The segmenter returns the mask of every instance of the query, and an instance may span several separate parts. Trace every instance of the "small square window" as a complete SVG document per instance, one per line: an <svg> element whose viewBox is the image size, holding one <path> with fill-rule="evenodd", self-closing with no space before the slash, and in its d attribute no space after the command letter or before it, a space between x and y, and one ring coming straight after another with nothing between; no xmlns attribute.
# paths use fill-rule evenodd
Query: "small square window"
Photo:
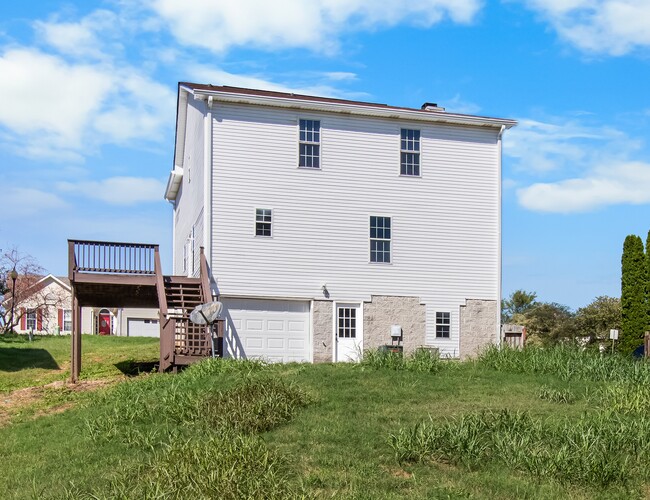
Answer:
<svg viewBox="0 0 650 500"><path fill-rule="evenodd" d="M299 167L320 169L320 120L313 120L299 119L300 134L299 143Z"/></svg>
<svg viewBox="0 0 650 500"><path fill-rule="evenodd" d="M255 235L257 236L272 237L272 209L256 209Z"/></svg>
<svg viewBox="0 0 650 500"><path fill-rule="evenodd" d="M436 312L436 338L450 338L450 312Z"/></svg>
<svg viewBox="0 0 650 500"><path fill-rule="evenodd" d="M401 161L400 168L400 174L404 176L420 176L420 130L405 129L401 129L400 152Z"/></svg>

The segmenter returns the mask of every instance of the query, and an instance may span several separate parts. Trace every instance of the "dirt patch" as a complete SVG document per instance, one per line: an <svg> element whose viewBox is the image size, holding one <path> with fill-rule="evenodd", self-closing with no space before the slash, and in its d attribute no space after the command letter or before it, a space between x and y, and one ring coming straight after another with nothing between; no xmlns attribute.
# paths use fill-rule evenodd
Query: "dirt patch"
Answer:
<svg viewBox="0 0 650 500"><path fill-rule="evenodd" d="M74 406L74 402L59 400L64 399L66 394L93 391L115 383L124 379L121 377L110 379L86 380L75 384L65 381L56 381L45 385L29 387L16 390L4 395L0 395L0 427L9 424L11 416L36 406L43 404L44 406L33 413L35 417L56 413L60 413ZM47 405L46 398L55 398L51 406Z"/></svg>
<svg viewBox="0 0 650 500"><path fill-rule="evenodd" d="M397 467L382 467L384 470L394 477L402 479L411 479L413 476L413 474L401 468Z"/></svg>

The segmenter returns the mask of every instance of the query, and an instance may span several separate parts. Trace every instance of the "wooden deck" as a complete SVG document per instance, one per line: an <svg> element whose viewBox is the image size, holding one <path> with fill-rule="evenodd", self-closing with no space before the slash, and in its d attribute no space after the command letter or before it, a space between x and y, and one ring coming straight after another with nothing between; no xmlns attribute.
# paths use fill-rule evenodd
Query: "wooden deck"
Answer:
<svg viewBox="0 0 650 500"><path fill-rule="evenodd" d="M192 278L173 276L163 276L162 272L158 245L94 241L68 240L69 254L69 277L72 289L73 312L72 357L71 377L73 382L78 381L81 369L81 308L85 306L115 308L134 307L159 309L160 321L160 371L173 369L212 355L212 340L209 328L192 324L189 320L189 314L195 306L212 300L210 289L207 262L201 248L200 265L200 277ZM223 320L217 323L219 335L223 337Z"/></svg>

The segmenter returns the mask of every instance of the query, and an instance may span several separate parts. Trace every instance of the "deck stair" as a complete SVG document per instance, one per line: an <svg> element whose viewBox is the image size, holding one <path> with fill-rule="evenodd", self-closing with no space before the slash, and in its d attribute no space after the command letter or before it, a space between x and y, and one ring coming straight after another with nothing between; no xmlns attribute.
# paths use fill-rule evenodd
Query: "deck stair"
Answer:
<svg viewBox="0 0 650 500"><path fill-rule="evenodd" d="M158 245L77 240L68 240L69 252L69 277L72 289L73 314L72 361L71 377L74 383L78 380L81 368L81 307L133 307L158 308L160 313L160 371L173 370L212 355L212 327L196 325L189 320L189 315L196 306L212 301L207 260L201 247L199 277L166 276L162 274ZM224 327L224 320L216 320L216 354L220 354Z"/></svg>

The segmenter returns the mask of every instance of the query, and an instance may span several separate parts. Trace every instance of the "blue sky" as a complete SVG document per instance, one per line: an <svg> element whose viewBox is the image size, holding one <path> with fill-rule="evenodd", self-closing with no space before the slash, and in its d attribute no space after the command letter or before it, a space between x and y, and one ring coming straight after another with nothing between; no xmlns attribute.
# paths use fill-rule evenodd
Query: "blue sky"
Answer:
<svg viewBox="0 0 650 500"><path fill-rule="evenodd" d="M620 252L626 234L645 236L650 228L650 5L647 0L382 0L152 0L78 1L32 0L28 2L2 2L0 9L0 179L2 206L0 249L15 247L34 256L50 273L67 274L67 237L160 243L164 266L170 271L171 206L161 198L172 161L177 81L187 81L283 90L417 107L428 100L452 111L519 119L520 125L505 135L503 170L503 295L519 288L537 292L539 299L581 308L598 295L620 295Z"/></svg>

